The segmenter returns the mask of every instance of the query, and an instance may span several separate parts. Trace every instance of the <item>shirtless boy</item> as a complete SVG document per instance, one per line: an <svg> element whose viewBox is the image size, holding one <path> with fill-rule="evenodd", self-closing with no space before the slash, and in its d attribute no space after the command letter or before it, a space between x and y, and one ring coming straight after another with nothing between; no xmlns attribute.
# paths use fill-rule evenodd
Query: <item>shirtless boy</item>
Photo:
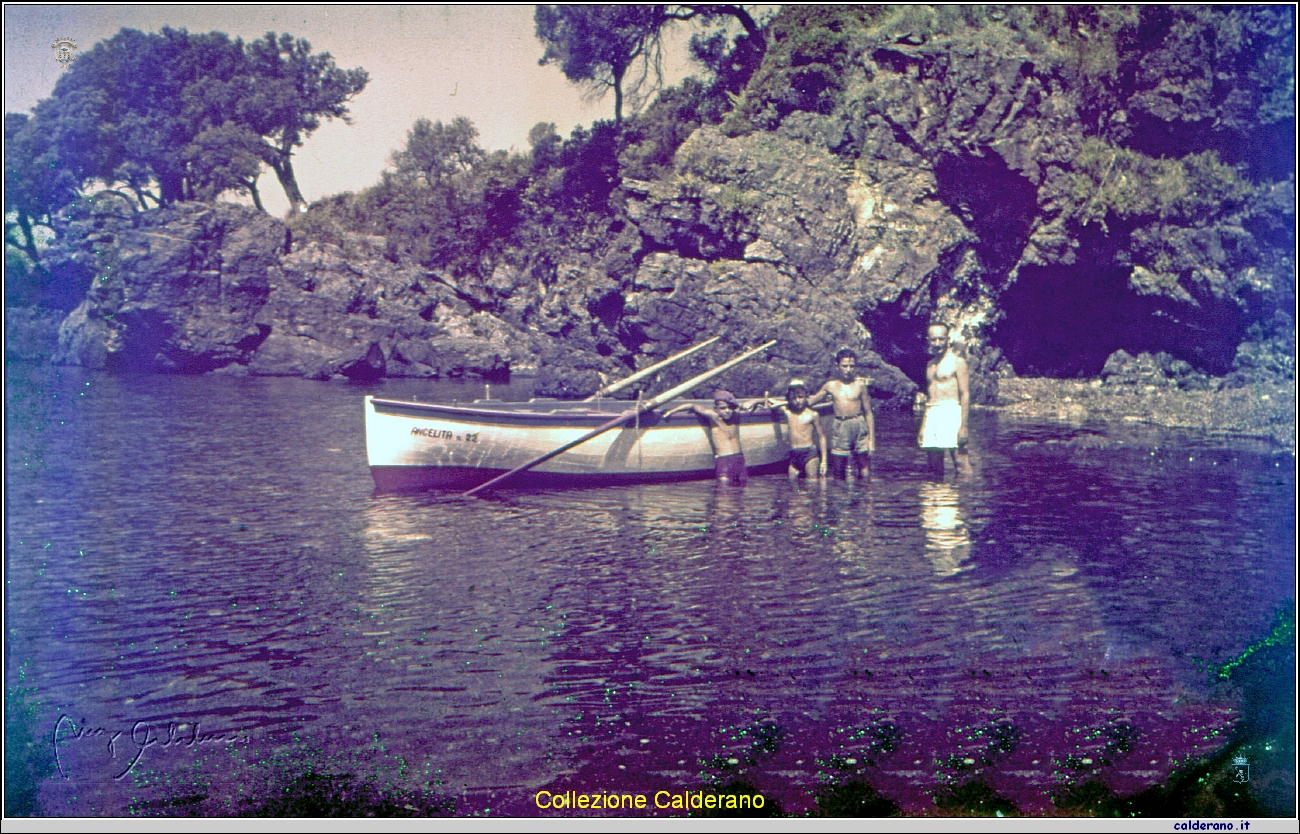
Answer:
<svg viewBox="0 0 1300 834"><path fill-rule="evenodd" d="M967 362L951 349L948 328L940 323L928 328L927 340L930 357L926 370L928 397L925 413L918 436L918 446L928 451L931 470L942 479L945 452L951 457L954 467L960 472L968 472L970 464L966 448L969 417L969 374Z"/></svg>
<svg viewBox="0 0 1300 834"><path fill-rule="evenodd" d="M739 440L739 413L741 406L733 395L724 389L718 389L713 392L714 409L704 408L688 403L673 408L663 414L664 420L679 411L688 411L707 419L709 436L714 452L716 478L720 483L741 486L746 485L747 471Z"/></svg>
<svg viewBox="0 0 1300 834"><path fill-rule="evenodd" d="M868 392L868 380L856 374L856 352L846 347L836 353L838 377L828 381L807 401L810 407L827 398L832 399L834 419L830 457L830 463L835 475L847 478L848 462L851 455L857 477L865 477L868 473L869 455L875 452L874 417Z"/></svg>
<svg viewBox="0 0 1300 834"><path fill-rule="evenodd" d="M808 395L806 383L799 379L792 379L787 386L786 403L770 402L766 403L784 415L787 424L789 443L791 447L788 470L789 479L797 479L802 472L809 480L826 475L828 466L827 441L821 427L820 414L808 406Z"/></svg>

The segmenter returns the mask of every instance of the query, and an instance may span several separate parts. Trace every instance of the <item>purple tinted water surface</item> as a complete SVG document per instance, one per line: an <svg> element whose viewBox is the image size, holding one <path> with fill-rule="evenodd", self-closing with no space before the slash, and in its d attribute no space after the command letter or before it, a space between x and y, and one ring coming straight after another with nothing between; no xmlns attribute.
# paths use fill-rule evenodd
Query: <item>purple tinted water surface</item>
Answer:
<svg viewBox="0 0 1300 834"><path fill-rule="evenodd" d="M1012 423L978 412L973 432L976 473L938 483L926 480L911 415L885 415L871 482L792 485L782 477L753 478L745 489L719 489L709 482L564 491L505 491L475 502L443 502L433 495L374 495L364 456L362 394L442 400L479 396L480 387L398 381L372 387L275 379L128 377L17 368L8 390L6 571L7 684L40 705L36 730L59 766L39 791L45 814L122 814L135 807L240 811L263 762L297 760L388 772L456 802L456 813L535 814L537 791L683 792L742 778L790 813L813 811L817 789L860 777L908 813L933 813L936 792L976 777L1025 813L1052 813L1052 792L1094 778L1123 794L1155 785L1188 759L1221 749L1241 714L1231 694L1212 685L1206 664L1225 663L1267 634L1295 586L1292 458L1248 442L1203 441L1168 433Z"/></svg>

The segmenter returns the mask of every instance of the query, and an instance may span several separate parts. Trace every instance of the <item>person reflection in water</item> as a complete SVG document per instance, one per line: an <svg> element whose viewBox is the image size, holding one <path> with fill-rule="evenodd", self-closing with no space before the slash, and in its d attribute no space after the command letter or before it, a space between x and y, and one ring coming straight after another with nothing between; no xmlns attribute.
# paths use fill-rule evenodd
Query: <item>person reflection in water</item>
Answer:
<svg viewBox="0 0 1300 834"><path fill-rule="evenodd" d="M732 393L724 389L718 389L713 392L714 409L704 408L688 403L673 408L663 414L664 420L680 411L688 411L707 420L709 437L714 453L716 478L720 484L744 486L747 479L747 470L739 438L739 412L743 409Z"/></svg>
<svg viewBox="0 0 1300 834"><path fill-rule="evenodd" d="M918 445L928 452L930 471L935 478L942 479L945 466L945 456L951 457L955 469L962 474L970 472L970 463L967 449L969 414L969 373L966 361L951 348L948 326L936 323L927 330L927 340L930 357L926 370L927 386L927 404L918 436Z"/></svg>
<svg viewBox="0 0 1300 834"><path fill-rule="evenodd" d="M920 487L921 524L925 537L925 554L936 573L942 576L951 576L961 571L970 554L971 542L960 503L958 488L949 483L922 483Z"/></svg>

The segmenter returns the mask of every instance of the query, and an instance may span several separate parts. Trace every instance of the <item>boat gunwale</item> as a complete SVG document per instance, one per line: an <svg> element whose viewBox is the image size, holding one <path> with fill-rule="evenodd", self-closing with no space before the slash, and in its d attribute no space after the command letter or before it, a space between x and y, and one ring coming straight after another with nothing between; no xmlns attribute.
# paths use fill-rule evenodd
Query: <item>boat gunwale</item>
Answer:
<svg viewBox="0 0 1300 834"><path fill-rule="evenodd" d="M592 408L567 408L559 407L545 411L534 408L538 404L526 402L501 403L518 409L504 409L492 408L487 404L469 405L430 403L384 399L369 395L368 399L376 412L393 416L422 417L439 417L497 424L538 424L597 425L634 408L636 401L608 401L628 404L629 408L618 410L600 410ZM783 418L773 409L760 409L740 414L742 424L766 423ZM658 412L646 412L639 417L643 427L664 424L665 420ZM681 423L698 419L694 415L680 413L666 419L670 423ZM696 399L685 399L678 402L712 406L712 400ZM553 400L546 404L565 404L563 400ZM573 401L573 406L579 406L579 401Z"/></svg>

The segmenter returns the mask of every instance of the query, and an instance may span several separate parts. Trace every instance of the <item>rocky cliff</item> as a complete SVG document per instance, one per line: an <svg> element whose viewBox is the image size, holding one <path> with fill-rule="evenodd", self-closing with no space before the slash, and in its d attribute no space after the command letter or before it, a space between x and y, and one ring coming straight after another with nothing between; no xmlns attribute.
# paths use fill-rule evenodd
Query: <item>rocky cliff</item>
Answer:
<svg viewBox="0 0 1300 834"><path fill-rule="evenodd" d="M747 395L778 389L791 374L824 379L836 347L857 348L881 400L907 404L924 374L926 325L943 321L972 363L976 401L993 402L998 380L1013 375L1098 376L1116 351L1165 355L1164 364L1209 386L1294 377L1294 120L1238 117L1250 66L1200 61L1176 23L1145 13L1113 70L1095 85L1058 52L1034 50L995 16L980 28L922 34L875 22L836 35L832 78L776 25L766 62L729 117L696 128L651 179L611 173L605 206L560 239L540 232L463 270L430 269L394 257L382 238L355 233L334 241L298 239L279 220L230 204L185 204L139 213L110 195L87 199L63 216L44 261L65 285L86 287L83 300L60 322L51 361L111 369L329 376L536 376L538 394L576 396L711 335L725 336L711 353L664 374L661 388L758 341L778 339L768 357L737 369L725 381ZM48 313L10 311L11 352L40 356L39 339L53 339ZM1269 44L1294 42L1294 33L1271 31Z"/></svg>

